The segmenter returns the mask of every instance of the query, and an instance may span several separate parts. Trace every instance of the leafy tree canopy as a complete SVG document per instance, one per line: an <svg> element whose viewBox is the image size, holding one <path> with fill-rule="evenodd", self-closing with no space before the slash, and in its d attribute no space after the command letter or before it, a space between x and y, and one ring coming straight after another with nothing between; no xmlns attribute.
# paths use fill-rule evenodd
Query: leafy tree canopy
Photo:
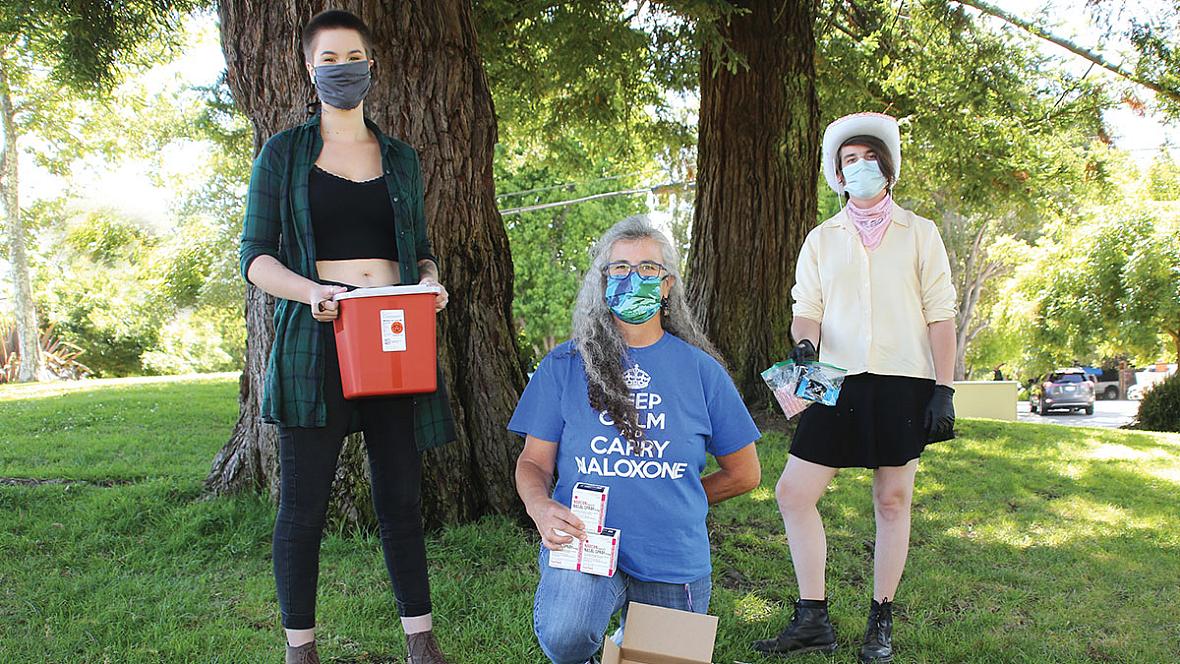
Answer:
<svg viewBox="0 0 1180 664"><path fill-rule="evenodd" d="M174 46L173 36L177 34L185 14L207 3L191 0L82 0L67 2L44 0L9 0L0 5L0 35L6 36L0 47L0 53L8 57L20 57L49 69L55 81L76 90L100 92L108 89L117 82L122 65L145 64L161 59L161 54ZM153 45L150 49L141 48L147 44Z"/></svg>

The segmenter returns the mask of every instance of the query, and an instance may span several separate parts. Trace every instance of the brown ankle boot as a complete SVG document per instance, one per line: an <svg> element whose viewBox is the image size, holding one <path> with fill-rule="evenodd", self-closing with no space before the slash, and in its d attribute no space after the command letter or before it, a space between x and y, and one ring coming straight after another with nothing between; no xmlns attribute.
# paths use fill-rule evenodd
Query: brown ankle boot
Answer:
<svg viewBox="0 0 1180 664"><path fill-rule="evenodd" d="M315 641L297 647L287 646L285 664L321 664L316 647Z"/></svg>
<svg viewBox="0 0 1180 664"><path fill-rule="evenodd" d="M433 635L432 630L418 633L407 635L408 664L448 664Z"/></svg>

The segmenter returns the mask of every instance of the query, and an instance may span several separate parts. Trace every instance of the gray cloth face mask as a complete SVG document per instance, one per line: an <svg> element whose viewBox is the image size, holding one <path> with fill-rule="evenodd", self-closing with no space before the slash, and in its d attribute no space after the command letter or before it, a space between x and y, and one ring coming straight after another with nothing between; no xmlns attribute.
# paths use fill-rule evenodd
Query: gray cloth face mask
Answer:
<svg viewBox="0 0 1180 664"><path fill-rule="evenodd" d="M366 96L371 86L371 77L368 59L339 64L315 66L314 71L314 84L321 101L339 109L350 110L356 108Z"/></svg>

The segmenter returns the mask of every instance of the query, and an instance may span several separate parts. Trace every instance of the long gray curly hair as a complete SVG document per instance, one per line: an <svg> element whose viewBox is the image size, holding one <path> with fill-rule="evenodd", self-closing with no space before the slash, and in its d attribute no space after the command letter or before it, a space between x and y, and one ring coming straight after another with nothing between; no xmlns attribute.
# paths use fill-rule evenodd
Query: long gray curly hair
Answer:
<svg viewBox="0 0 1180 664"><path fill-rule="evenodd" d="M591 249L591 263L584 276L573 314L573 346L582 357L588 381L588 398L593 409L607 412L625 438L634 444L642 440L644 435L638 421L638 413L623 376L628 358L628 347L605 298L606 282L605 269L610 260L612 249L617 241L651 239L660 244L663 264L673 280L671 289L660 312L662 327L682 340L703 350L725 365L720 355L704 333L688 304L681 275L679 253L664 233L654 226L646 215L637 215L625 219L613 225Z"/></svg>

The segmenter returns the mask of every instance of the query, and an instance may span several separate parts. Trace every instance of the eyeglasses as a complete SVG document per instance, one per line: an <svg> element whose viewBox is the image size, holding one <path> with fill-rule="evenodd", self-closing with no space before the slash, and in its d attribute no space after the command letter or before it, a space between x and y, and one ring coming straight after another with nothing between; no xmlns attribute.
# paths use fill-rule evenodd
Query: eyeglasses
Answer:
<svg viewBox="0 0 1180 664"><path fill-rule="evenodd" d="M616 261L607 264L602 272L610 277L623 278L627 277L633 272L637 273L640 277L647 278L660 277L665 275L668 271L662 264L652 261L642 261L637 265L629 263L625 261Z"/></svg>

